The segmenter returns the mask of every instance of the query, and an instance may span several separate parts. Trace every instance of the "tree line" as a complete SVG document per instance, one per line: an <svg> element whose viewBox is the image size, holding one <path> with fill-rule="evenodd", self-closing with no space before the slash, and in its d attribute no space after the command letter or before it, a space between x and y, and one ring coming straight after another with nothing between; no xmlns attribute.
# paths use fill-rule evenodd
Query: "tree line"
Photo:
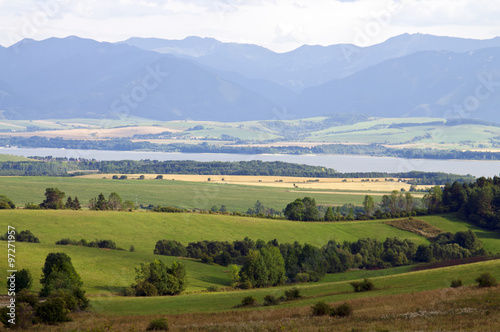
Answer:
<svg viewBox="0 0 500 332"><path fill-rule="evenodd" d="M168 161L143 160L137 161L130 160L112 161L78 160L70 158L35 157L38 161L0 162L0 176L71 176L80 175L89 170L105 173L134 174L185 174L208 175L249 175L298 177L327 178L398 178L403 179L408 178L412 179L408 183L417 185L428 184L434 184L443 185L449 182L471 182L476 178L469 175L465 176L438 172L421 172L417 171L390 173L382 172L372 172L342 173L330 168L275 161L276 162L250 161L226 162Z"/></svg>
<svg viewBox="0 0 500 332"><path fill-rule="evenodd" d="M481 243L473 231L445 233L433 238L430 245L418 245L409 239L388 238L384 241L368 238L360 239L354 242L345 241L341 243L330 241L320 248L307 244L302 245L298 242L290 243L279 243L276 239L267 242L260 240L254 241L248 238L231 242L225 241L206 241L191 242L186 246L174 240L160 240L155 244L154 254L200 259L203 263L216 263L223 266L231 266L230 274L234 285L243 288L259 287L277 285L286 282L296 282L317 281L327 273L343 272L353 268L386 268L413 264L417 262L430 262L454 259L459 259L486 254Z"/></svg>
<svg viewBox="0 0 500 332"><path fill-rule="evenodd" d="M496 176L492 178L482 177L471 183L463 183L455 182L451 184L446 184L442 190L439 186L432 188L431 192L424 197L424 201L430 213L457 212L465 219L479 226L490 229L496 230L500 229L500 177Z"/></svg>

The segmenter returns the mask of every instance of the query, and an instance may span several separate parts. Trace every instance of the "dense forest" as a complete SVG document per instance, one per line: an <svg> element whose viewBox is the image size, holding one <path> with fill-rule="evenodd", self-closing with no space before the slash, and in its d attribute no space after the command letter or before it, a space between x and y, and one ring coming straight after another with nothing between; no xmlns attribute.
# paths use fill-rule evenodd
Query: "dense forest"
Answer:
<svg viewBox="0 0 500 332"><path fill-rule="evenodd" d="M112 161L79 160L62 158L40 157L38 161L0 162L0 176L61 176L82 175L81 171L92 170L104 173L133 174L188 174L211 175L247 175L334 178L412 178L409 184L432 184L443 185L449 182L469 182L474 180L474 176L466 176L436 172L422 172L416 171L392 173L376 172L341 173L329 168L282 162L245 161L235 162L208 162L186 161L158 161L146 160L134 161L130 160Z"/></svg>
<svg viewBox="0 0 500 332"><path fill-rule="evenodd" d="M67 140L60 138L48 138L35 136L27 138L23 137L0 138L0 146L10 146L36 148L50 148L83 149L129 151L137 150L163 152L206 153L251 154L341 154L378 156L386 156L406 158L439 159L491 160L500 160L500 153L496 152L428 149L388 148L380 144L360 145L331 144L321 145L312 148L293 146L272 147L252 146L213 145L206 142L199 144L185 144L181 143L169 144L156 144L148 142L134 142L129 139L85 140ZM238 141L234 144L244 144L248 142Z"/></svg>

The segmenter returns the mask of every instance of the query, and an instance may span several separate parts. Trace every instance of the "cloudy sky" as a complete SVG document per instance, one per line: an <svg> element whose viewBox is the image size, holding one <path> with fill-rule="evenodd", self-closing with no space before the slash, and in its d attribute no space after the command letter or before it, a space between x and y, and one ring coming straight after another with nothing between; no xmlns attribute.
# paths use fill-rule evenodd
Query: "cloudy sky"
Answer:
<svg viewBox="0 0 500 332"><path fill-rule="evenodd" d="M193 35L205 37L213 37L222 41L258 44L279 52L287 51L304 44L315 44L326 45L340 43L349 43L365 46L381 42L392 36L404 33L422 33L483 39L500 36L500 0L494 0L212 0L14 0L0 0L0 45L8 46L24 38L41 39L74 35L104 41L121 41L133 36L181 39Z"/></svg>

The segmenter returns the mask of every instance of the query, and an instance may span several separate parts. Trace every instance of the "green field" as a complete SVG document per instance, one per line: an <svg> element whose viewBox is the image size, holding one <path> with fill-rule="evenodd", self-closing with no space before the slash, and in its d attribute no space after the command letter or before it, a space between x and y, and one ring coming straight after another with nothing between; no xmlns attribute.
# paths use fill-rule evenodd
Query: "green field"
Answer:
<svg viewBox="0 0 500 332"><path fill-rule="evenodd" d="M127 180L121 181L109 179L96 179L61 177L0 177L0 194L6 195L13 200L17 206L22 206L26 203L33 202L38 204L43 201L46 188L55 187L66 193L66 197L71 196L77 196L82 205L88 204L89 199L97 197L101 191L106 197L112 192L117 192L123 200L130 200L138 204L149 205L175 206L187 208L209 209L215 205L219 207L224 204L229 211L236 211L245 212L259 200L267 207L281 210L297 198L308 196L315 198L318 204L328 204L341 205L349 203L361 206L365 194L353 195L310 193L302 193L300 189L240 185L191 182L162 180ZM373 196L377 202L381 196ZM330 190L321 190L327 192Z"/></svg>
<svg viewBox="0 0 500 332"><path fill-rule="evenodd" d="M452 214L446 214L448 215L438 216L437 215L431 216L423 216L418 218L421 219L444 231L449 232L455 233L459 231L466 231L470 229L474 232L482 243L485 249L493 253L500 253L500 232L496 231L490 231L479 227L460 219Z"/></svg>
<svg viewBox="0 0 500 332"><path fill-rule="evenodd" d="M359 238L368 237L384 240L388 237L408 238L419 244L428 242L428 240L415 234L386 225L381 220L326 223L314 222L300 222L192 213L180 214L145 212L133 212L46 210L1 210L0 215L0 228L7 230L7 225L15 226L18 231L29 229L41 240L40 244L17 243L17 268L29 268L35 274L35 288L39 289L39 282L36 276L43 266L44 258L49 252L66 252L72 259L90 294L116 293L133 282L134 276L134 267L138 267L141 262L148 262L158 258L171 262L173 257L152 255L156 241L163 239L174 239L184 244L194 241L205 240L214 240L227 241L240 240L247 236L255 240L259 238L267 241L277 238L281 243L297 241L322 246L332 239L337 242L354 241ZM207 265L184 259L191 277L187 292L202 290L211 285L221 287L228 286L229 278L225 268ZM463 222L453 220L451 216L424 218L444 230L456 231L471 228L480 236L487 251L500 252L498 234L474 228ZM55 242L63 238L84 239L91 241L97 239L109 239L115 241L118 247L128 250L132 244L136 252L106 250L72 246L56 246ZM408 266L390 271L376 272L375 276L380 275L408 272ZM323 282L342 281L342 275L327 276ZM359 278L365 277L367 272L357 271L354 277ZM6 271L0 271L0 281L6 278ZM6 252L1 252L0 260L6 260Z"/></svg>
<svg viewBox="0 0 500 332"><path fill-rule="evenodd" d="M32 161L32 159L27 158L23 157L6 154L0 154L0 162L5 162L10 161L14 162L21 161Z"/></svg>
<svg viewBox="0 0 500 332"><path fill-rule="evenodd" d="M301 285L299 288L304 299L283 304L279 307L286 307L309 306L321 300L328 302L336 302L365 297L374 297L406 293L413 293L449 287L452 280L460 277L465 285L474 285L474 279L481 273L488 272L496 278L500 278L500 260L486 262L394 275L371 278L377 289L368 293L353 293L352 288L347 281ZM125 315L170 314L193 312L213 312L233 310L234 306L240 303L242 298L249 295L254 296L261 304L265 295L271 294L277 296L281 296L285 289L291 288L285 286L269 289L258 289L245 291L195 294L175 297L128 298L122 297L100 297L92 298L95 312L101 312L112 315ZM254 310L265 310L261 307Z"/></svg>

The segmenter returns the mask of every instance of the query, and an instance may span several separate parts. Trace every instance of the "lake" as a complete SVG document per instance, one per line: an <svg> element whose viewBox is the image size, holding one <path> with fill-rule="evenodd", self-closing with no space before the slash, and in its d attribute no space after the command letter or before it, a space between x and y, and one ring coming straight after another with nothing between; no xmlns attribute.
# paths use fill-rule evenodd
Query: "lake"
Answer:
<svg viewBox="0 0 500 332"><path fill-rule="evenodd" d="M280 161L332 168L340 172L405 172L415 170L429 172L440 172L489 177L500 174L500 161L437 160L433 159L410 159L387 157L379 157L348 155L249 155L245 154L181 153L148 152L128 151L84 150L72 150L49 148L0 148L0 154L9 154L26 157L31 156L46 156L103 160L138 160L145 159L165 161L172 160L217 161L248 161L252 160L273 161Z"/></svg>

